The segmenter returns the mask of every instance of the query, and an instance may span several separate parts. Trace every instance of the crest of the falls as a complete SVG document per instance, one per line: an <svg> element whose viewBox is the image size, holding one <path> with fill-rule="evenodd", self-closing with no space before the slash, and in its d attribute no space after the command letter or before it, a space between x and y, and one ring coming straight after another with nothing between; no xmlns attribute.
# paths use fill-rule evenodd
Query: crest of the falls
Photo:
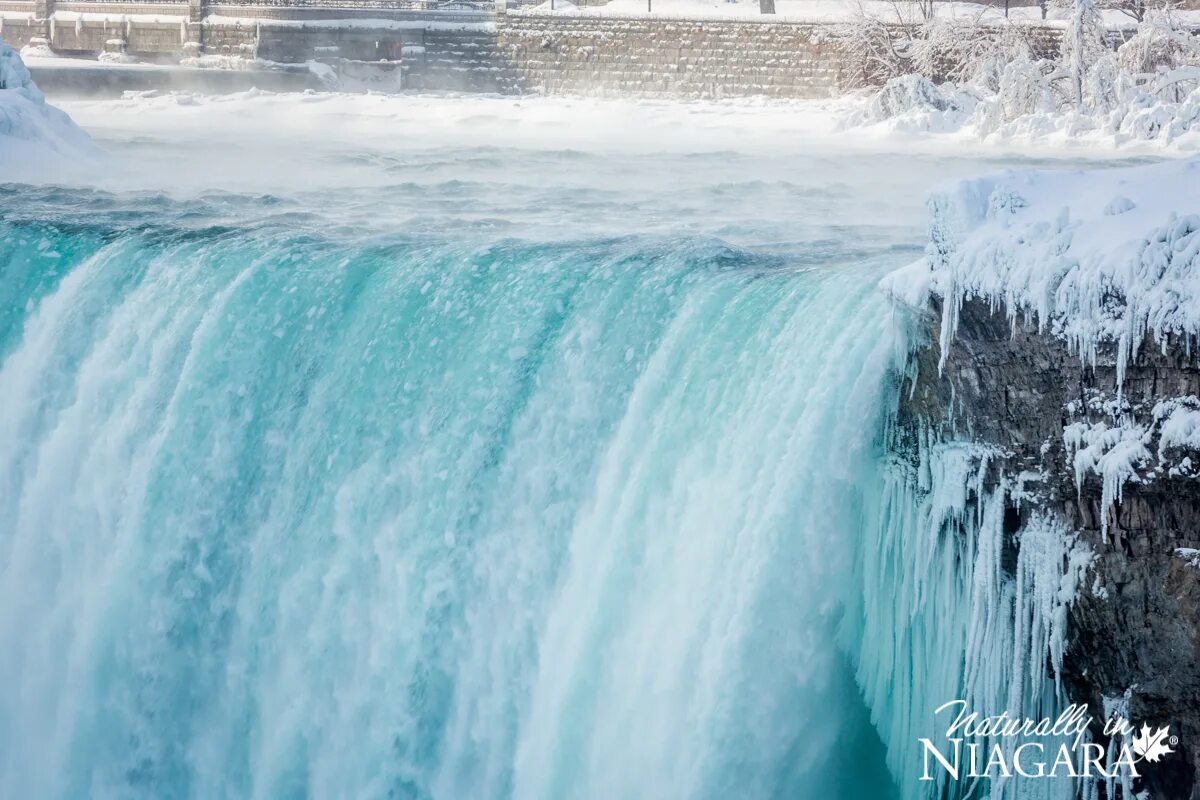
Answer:
<svg viewBox="0 0 1200 800"><path fill-rule="evenodd" d="M998 710L1049 710L1057 700L1038 668L1053 649L1065 538L1047 532L1047 558L1019 567L1015 582L999 571L1001 496L986 496L972 450L930 446L918 475L880 459L898 335L867 269L794 270L711 241L628 241L476 248L392 240L350 251L318 238L214 231L60 232L25 222L4 228L6 272L0 375L0 514L6 522L0 558L0 667L0 786L11 796L155 796L646 797L880 797L892 790L856 676L904 794L917 798L915 736L929 734L932 708L958 695Z"/></svg>

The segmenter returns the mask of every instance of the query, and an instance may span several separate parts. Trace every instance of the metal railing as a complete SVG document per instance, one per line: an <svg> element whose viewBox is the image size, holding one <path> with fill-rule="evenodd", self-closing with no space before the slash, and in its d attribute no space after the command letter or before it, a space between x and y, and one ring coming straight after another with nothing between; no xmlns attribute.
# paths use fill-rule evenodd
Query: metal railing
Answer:
<svg viewBox="0 0 1200 800"><path fill-rule="evenodd" d="M189 0L61 0L55 3L55 7L64 11L75 10L90 6L123 6L127 5L139 7L154 6L165 6L186 8Z"/></svg>

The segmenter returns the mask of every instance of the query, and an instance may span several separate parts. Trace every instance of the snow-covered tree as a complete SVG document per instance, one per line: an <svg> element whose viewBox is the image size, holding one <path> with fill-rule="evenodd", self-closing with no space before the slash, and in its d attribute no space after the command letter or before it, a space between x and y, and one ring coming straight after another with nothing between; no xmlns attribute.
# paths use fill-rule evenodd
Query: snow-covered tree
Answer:
<svg viewBox="0 0 1200 800"><path fill-rule="evenodd" d="M910 8L897 3L892 5L890 14L883 16L859 2L852 11L848 20L832 27L830 31L837 42L847 69L848 82L853 86L879 86L892 79L913 71L913 47L915 37L920 28L920 19L915 19Z"/></svg>
<svg viewBox="0 0 1200 800"><path fill-rule="evenodd" d="M1095 0L1073 0L1071 14L1064 32L1061 47L1061 61L1070 80L1075 104L1078 109L1084 109L1084 83L1091 65L1105 53L1105 29Z"/></svg>
<svg viewBox="0 0 1200 800"><path fill-rule="evenodd" d="M930 78L958 83L981 83L990 91L996 91L1000 71L1014 59L1032 57L1033 53L1028 26L1005 23L985 22L978 16L973 18L933 19L924 26L913 48L913 62L916 71Z"/></svg>
<svg viewBox="0 0 1200 800"><path fill-rule="evenodd" d="M1098 0L1099 7L1103 10L1113 10L1118 11L1130 17L1138 22L1142 22L1150 15L1156 12L1166 11L1178 8L1183 4L1181 0Z"/></svg>

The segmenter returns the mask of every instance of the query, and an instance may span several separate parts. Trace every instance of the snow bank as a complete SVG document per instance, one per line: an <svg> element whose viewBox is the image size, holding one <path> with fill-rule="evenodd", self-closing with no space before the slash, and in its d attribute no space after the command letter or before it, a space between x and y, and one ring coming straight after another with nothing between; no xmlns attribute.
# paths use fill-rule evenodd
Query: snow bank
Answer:
<svg viewBox="0 0 1200 800"><path fill-rule="evenodd" d="M1035 320L1040 327L1065 340L1087 363L1094 364L1099 347L1112 344L1117 350L1118 381L1123 380L1125 365L1149 336L1163 347L1170 336L1192 344L1200 331L1200 190L1200 159L1094 172L1015 172L966 182L935 194L929 201L932 217L926 257L885 279L884 286L896 298L921 306L931 293L944 299L941 342L943 363L956 329L962 302L979 297L997 308L1002 306L1011 319Z"/></svg>
<svg viewBox="0 0 1200 800"><path fill-rule="evenodd" d="M63 112L47 104L43 94L34 83L19 54L6 44L0 41L0 169L6 174L10 169L36 167L38 163L56 155L78 155L91 152L95 149L89 137Z"/></svg>
<svg viewBox="0 0 1200 800"><path fill-rule="evenodd" d="M1178 100L1166 100L1162 96L1166 87L1123 85L1113 95L1105 109L1085 114L1062 108L1035 63L1017 61L1001 74L999 88L992 92L977 86L938 85L919 75L907 75L892 79L879 90L845 104L839 123L844 130L874 126L884 133L957 134L968 140L994 141L1079 142L1110 146L1146 144L1193 152L1200 148L1200 87L1183 93ZM1163 76L1160 82L1191 86L1200 73L1178 71Z"/></svg>
<svg viewBox="0 0 1200 800"><path fill-rule="evenodd" d="M946 91L924 76L909 74L892 80L868 97L861 110L852 111L845 120L852 128L884 123L892 130L917 133L948 132L958 130L966 124L975 105L974 98L962 92Z"/></svg>

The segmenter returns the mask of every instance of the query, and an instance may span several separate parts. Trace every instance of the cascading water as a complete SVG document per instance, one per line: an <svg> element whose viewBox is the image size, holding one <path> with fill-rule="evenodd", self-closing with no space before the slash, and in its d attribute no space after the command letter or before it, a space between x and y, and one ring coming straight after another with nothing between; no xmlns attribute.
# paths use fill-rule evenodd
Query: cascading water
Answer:
<svg viewBox="0 0 1200 800"><path fill-rule="evenodd" d="M0 795L8 797L876 798L930 796L913 750L934 706L961 694L999 710L1058 702L1036 668L1054 639L1045 626L1059 612L1048 588L1062 571L999 574L997 504L970 490L975 462L929 444L920 469L889 464L883 451L905 331L875 286L881 273L914 257L921 213L885 224L861 215L881 174L913 170L904 186L922 187L924 168L816 159L795 164L726 154L655 156L620 180L633 199L571 176L604 174L590 156L476 148L352 159L371 174L422 171L429 181L379 191L369 179L322 193L172 195L10 187L0 220ZM684 199L654 188L654 169L681 177L698 169L711 178ZM812 220L766 215L754 203L825 208ZM582 229L596 216L643 227L636 237ZM535 223L497 217L508 207L541 208ZM698 206L718 227L679 230ZM546 208L569 229L547 235Z"/></svg>
<svg viewBox="0 0 1200 800"><path fill-rule="evenodd" d="M392 240L347 250L321 238L212 231L57 231L23 223L4 227L5 262L25 267L10 275L0 394L6 398L2 432L4 547L0 614L4 794L8 796L221 796L656 797L791 796L874 797L886 792L883 773L850 787L839 766L879 757L851 676L832 636L853 531L878 481L872 462L882 376L888 360L887 316L862 275L795 271L712 242L621 241L466 250L443 244Z"/></svg>

